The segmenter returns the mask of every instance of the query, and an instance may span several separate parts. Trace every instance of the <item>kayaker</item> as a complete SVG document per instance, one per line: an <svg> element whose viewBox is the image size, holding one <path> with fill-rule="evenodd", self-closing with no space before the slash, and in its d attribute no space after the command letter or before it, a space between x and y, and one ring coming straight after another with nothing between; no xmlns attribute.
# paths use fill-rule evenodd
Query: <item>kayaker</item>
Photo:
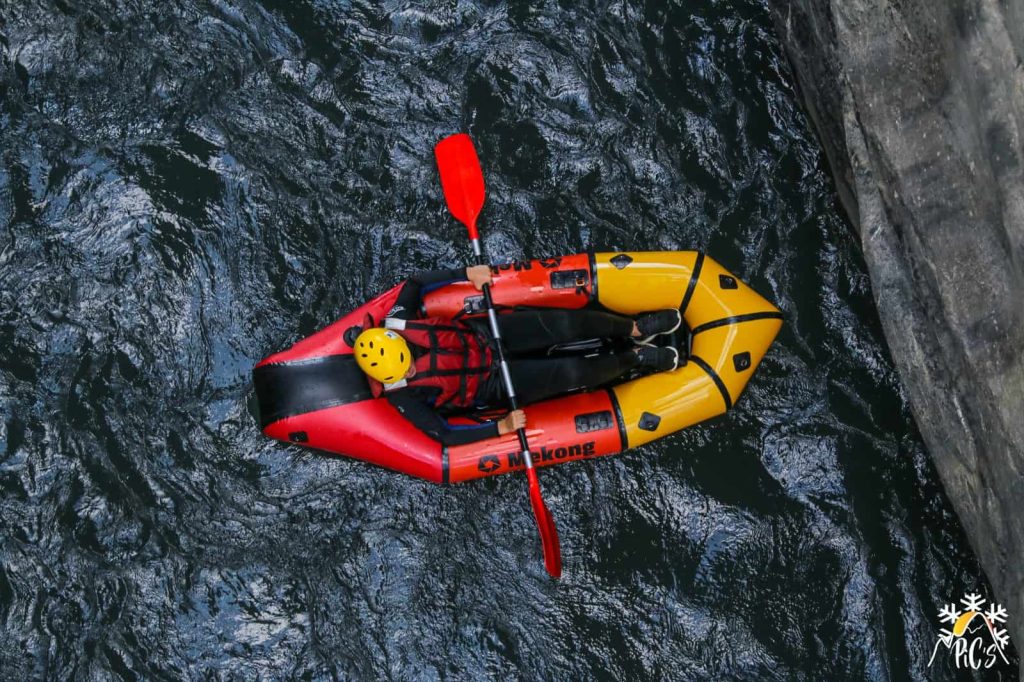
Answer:
<svg viewBox="0 0 1024 682"><path fill-rule="evenodd" d="M466 425L451 425L444 417L484 406L499 407L507 400L497 371L493 371L490 335L485 322L421 317L423 296L434 289L458 281L470 281L478 291L493 281L490 266L482 265L460 269L420 273L407 280L381 327L365 328L353 342L357 364L400 413L426 434L446 445L459 445L504 434L526 425L523 410L508 413L503 419ZM679 310L659 310L632 318L595 310L538 309L506 313L498 316L502 337L509 355L509 369L521 403L528 404L569 392L605 384L636 368L667 372L678 367L678 350L646 345L654 336L673 332L682 324ZM514 356L588 338L632 338L638 345L624 352L553 358L523 358Z"/></svg>

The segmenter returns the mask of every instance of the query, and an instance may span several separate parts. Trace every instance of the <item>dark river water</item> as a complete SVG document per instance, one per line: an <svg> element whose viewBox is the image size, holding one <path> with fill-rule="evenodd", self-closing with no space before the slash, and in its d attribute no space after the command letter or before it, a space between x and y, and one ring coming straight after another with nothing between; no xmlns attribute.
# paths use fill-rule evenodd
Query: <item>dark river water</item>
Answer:
<svg viewBox="0 0 1024 682"><path fill-rule="evenodd" d="M972 589L992 596L922 444L885 345L857 242L838 210L832 186L765 8L759 2L341 2L0 0L0 668L9 680L212 679L946 679L959 675L944 657L927 667L940 625L937 610ZM314 331L415 269L453 266L470 260L464 234L444 209L431 150L438 138L463 129L475 137L488 181L485 248L498 260L602 249L703 249L782 307L788 322L742 399L730 414L624 455L544 470L540 478L562 535L565 578L552 582L544 572L523 477L506 477L447 488L265 439L257 429L249 370L260 358ZM999 675L1016 679L1016 658Z"/></svg>

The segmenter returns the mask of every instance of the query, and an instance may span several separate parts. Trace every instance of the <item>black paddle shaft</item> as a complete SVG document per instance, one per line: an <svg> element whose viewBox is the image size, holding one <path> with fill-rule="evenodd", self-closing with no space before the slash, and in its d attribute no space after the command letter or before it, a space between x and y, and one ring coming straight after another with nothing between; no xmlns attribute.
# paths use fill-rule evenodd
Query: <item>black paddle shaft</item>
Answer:
<svg viewBox="0 0 1024 682"><path fill-rule="evenodd" d="M514 411L519 409L518 402L509 372L506 352L497 322L497 318L489 284L484 284L482 290L496 350L498 356L499 368L502 374L510 408ZM529 446L525 428L518 428L517 434L521 448L525 456L525 462L528 468L532 468L533 464L529 454Z"/></svg>

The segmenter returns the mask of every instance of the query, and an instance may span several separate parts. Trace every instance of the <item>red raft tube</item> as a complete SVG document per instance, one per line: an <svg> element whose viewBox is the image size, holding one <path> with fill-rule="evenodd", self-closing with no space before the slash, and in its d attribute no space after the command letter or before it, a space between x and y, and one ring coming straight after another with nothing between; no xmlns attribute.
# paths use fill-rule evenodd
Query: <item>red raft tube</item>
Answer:
<svg viewBox="0 0 1024 682"><path fill-rule="evenodd" d="M782 326L782 315L774 306L702 252L595 252L494 266L493 298L498 309L524 306L575 309L587 306L627 315L671 307L679 308L691 335L687 361L676 370L640 377L606 388L572 394L526 406L529 439L535 465L542 466L612 454L638 446L725 412L734 404ZM356 364L351 345L368 319L379 325L399 294L398 285L288 349L263 359L252 371L263 432L272 438L358 459L437 483L455 483L524 469L515 433L447 449L406 421L385 398L373 398L368 382ZM451 318L483 314L482 297L468 282L457 282L430 292L424 302L426 315ZM467 423L463 418L451 418L451 423Z"/></svg>

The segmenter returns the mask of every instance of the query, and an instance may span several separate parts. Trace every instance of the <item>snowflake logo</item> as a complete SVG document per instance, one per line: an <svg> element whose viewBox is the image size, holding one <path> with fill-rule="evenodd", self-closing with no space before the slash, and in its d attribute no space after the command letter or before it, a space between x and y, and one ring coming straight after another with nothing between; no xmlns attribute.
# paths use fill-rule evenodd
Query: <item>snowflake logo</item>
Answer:
<svg viewBox="0 0 1024 682"><path fill-rule="evenodd" d="M989 606L989 610L986 612L986 616L991 622L1006 623L1008 615L1004 607L994 603Z"/></svg>
<svg viewBox="0 0 1024 682"><path fill-rule="evenodd" d="M965 607L967 611L980 611L986 600L979 594L975 593L964 594L966 595L960 601Z"/></svg>
<svg viewBox="0 0 1024 682"><path fill-rule="evenodd" d="M940 630L939 637L928 665L931 665L941 644L953 654L957 669L963 666L975 669L991 667L997 654L1006 662L1006 658L1003 650L1009 643L1009 635L1006 628L1001 627L1008 619L1007 610L1001 605L993 602L986 605L987 600L980 593L966 593L959 603L950 603L942 606L938 614L940 623L948 625ZM984 649L986 658L972 655L979 647ZM986 631L990 638L986 646L985 635ZM981 627L974 625L978 620L982 623Z"/></svg>
<svg viewBox="0 0 1024 682"><path fill-rule="evenodd" d="M955 604L951 603L940 610L939 614L940 622L944 622L955 623L961 615L961 613Z"/></svg>

